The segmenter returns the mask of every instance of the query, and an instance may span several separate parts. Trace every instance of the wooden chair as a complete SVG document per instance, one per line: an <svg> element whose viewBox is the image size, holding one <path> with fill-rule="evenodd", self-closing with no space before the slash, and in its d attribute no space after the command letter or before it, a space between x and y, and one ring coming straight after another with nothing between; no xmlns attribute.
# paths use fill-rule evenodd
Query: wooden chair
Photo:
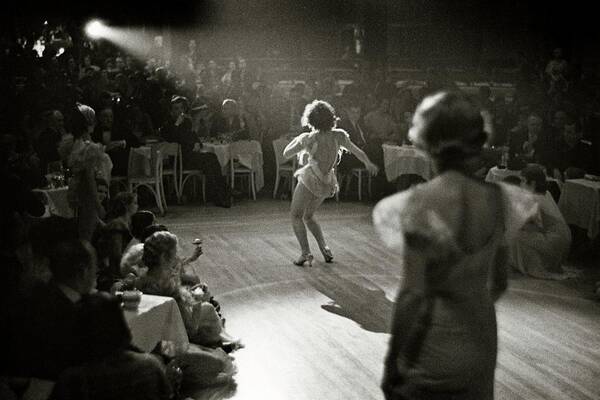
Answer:
<svg viewBox="0 0 600 400"><path fill-rule="evenodd" d="M368 171L364 168L353 168L347 178L346 187L345 192L348 193L352 179L353 177L357 177L358 191L357 189L358 195L358 200L362 202L363 173L367 175L367 181L368 195L370 199L372 196L372 178Z"/></svg>
<svg viewBox="0 0 600 400"><path fill-rule="evenodd" d="M139 165L135 165L136 159L140 159L138 155L136 158L136 149L132 148L130 150L128 162L128 179L129 191L132 192L137 191L141 187L148 189L153 195L161 215L164 215L167 208L166 202L163 196L164 191L162 187L163 160L162 155L160 150L151 147L149 165L150 163L150 175L146 174L144 170L140 171Z"/></svg>
<svg viewBox="0 0 600 400"><path fill-rule="evenodd" d="M201 170L197 169L183 169L183 160L181 152L181 146L179 146L179 183L178 202L181 203L184 190L186 184L191 177L193 184L193 195L196 196L196 184L197 180L200 180L201 184L203 202L206 203L206 177Z"/></svg>
<svg viewBox="0 0 600 400"><path fill-rule="evenodd" d="M297 167L297 157L287 160L283 156L283 151L289 142L289 140L285 138L274 139L272 143L275 155L276 169L276 174L273 194L273 198L276 197L279 186L280 179L283 178L289 179L290 195L293 195L295 179L293 175Z"/></svg>
<svg viewBox="0 0 600 400"><path fill-rule="evenodd" d="M254 170L243 165L239 161L240 156L252 156L255 152L255 148L252 142L244 140L242 141L237 141L230 144L230 181L231 189L234 189L235 180L235 176L246 176L248 179L248 188L253 200L256 200L255 174Z"/></svg>
<svg viewBox="0 0 600 400"><path fill-rule="evenodd" d="M181 170L181 146L177 143L169 143L165 142L157 145L162 155L163 166L161 176L161 196L166 202L166 197L164 189L164 178L166 177L172 180L175 193L178 201L180 197L180 188L181 176L180 178ZM168 168L164 168L165 160L169 160Z"/></svg>

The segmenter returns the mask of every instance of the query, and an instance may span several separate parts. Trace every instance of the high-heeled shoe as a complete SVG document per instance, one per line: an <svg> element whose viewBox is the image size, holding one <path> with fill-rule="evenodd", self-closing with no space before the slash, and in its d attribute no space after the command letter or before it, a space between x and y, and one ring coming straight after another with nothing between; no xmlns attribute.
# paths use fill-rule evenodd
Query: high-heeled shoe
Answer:
<svg viewBox="0 0 600 400"><path fill-rule="evenodd" d="M298 266L303 266L308 265L306 266L312 267L313 255L309 253L310 254L302 254L298 259L293 261L294 264Z"/></svg>
<svg viewBox="0 0 600 400"><path fill-rule="evenodd" d="M332 263L333 261L333 254L329 247L327 246L323 247L325 248L320 249L322 254L324 258L326 263Z"/></svg>

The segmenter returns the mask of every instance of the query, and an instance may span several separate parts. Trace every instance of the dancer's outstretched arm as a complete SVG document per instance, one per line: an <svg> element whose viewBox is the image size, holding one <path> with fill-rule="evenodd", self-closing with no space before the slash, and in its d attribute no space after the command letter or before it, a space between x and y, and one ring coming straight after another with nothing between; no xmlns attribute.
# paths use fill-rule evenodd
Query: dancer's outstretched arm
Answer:
<svg viewBox="0 0 600 400"><path fill-rule="evenodd" d="M283 155L286 159L288 159L292 157L299 152L305 148L305 142L306 134L302 134L298 136L297 136L288 144L284 150Z"/></svg>
<svg viewBox="0 0 600 400"><path fill-rule="evenodd" d="M373 163L370 160L364 151L354 144L352 141L348 140L346 146L348 151L356 156L365 166L371 175L377 175L379 168Z"/></svg>

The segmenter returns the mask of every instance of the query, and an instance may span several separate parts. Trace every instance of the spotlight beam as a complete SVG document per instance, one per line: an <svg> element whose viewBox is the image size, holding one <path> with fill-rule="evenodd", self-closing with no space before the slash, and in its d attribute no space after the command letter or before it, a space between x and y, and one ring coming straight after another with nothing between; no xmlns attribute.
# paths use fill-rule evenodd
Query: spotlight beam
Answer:
<svg viewBox="0 0 600 400"><path fill-rule="evenodd" d="M94 20L89 22L86 26L85 30L86 32L89 37L94 39L99 38L105 36L109 29L109 28L104 25L103 23L98 20Z"/></svg>

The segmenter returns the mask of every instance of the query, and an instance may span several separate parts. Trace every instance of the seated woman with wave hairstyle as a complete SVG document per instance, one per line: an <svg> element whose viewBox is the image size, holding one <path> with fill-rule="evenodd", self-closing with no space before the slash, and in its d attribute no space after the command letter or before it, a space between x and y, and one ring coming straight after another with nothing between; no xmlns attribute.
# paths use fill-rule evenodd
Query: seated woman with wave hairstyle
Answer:
<svg viewBox="0 0 600 400"><path fill-rule="evenodd" d="M153 234L145 240L142 259L144 266L148 268L147 273L136 281L135 286L144 293L175 298L178 305L189 337L190 342L212 348L222 347L228 351L242 346L239 340L234 340L225 332L222 320L215 305L211 304L212 295L205 284L199 284L191 287L185 286L181 283L180 261L177 256L177 238L174 234L164 231L160 231Z"/></svg>

